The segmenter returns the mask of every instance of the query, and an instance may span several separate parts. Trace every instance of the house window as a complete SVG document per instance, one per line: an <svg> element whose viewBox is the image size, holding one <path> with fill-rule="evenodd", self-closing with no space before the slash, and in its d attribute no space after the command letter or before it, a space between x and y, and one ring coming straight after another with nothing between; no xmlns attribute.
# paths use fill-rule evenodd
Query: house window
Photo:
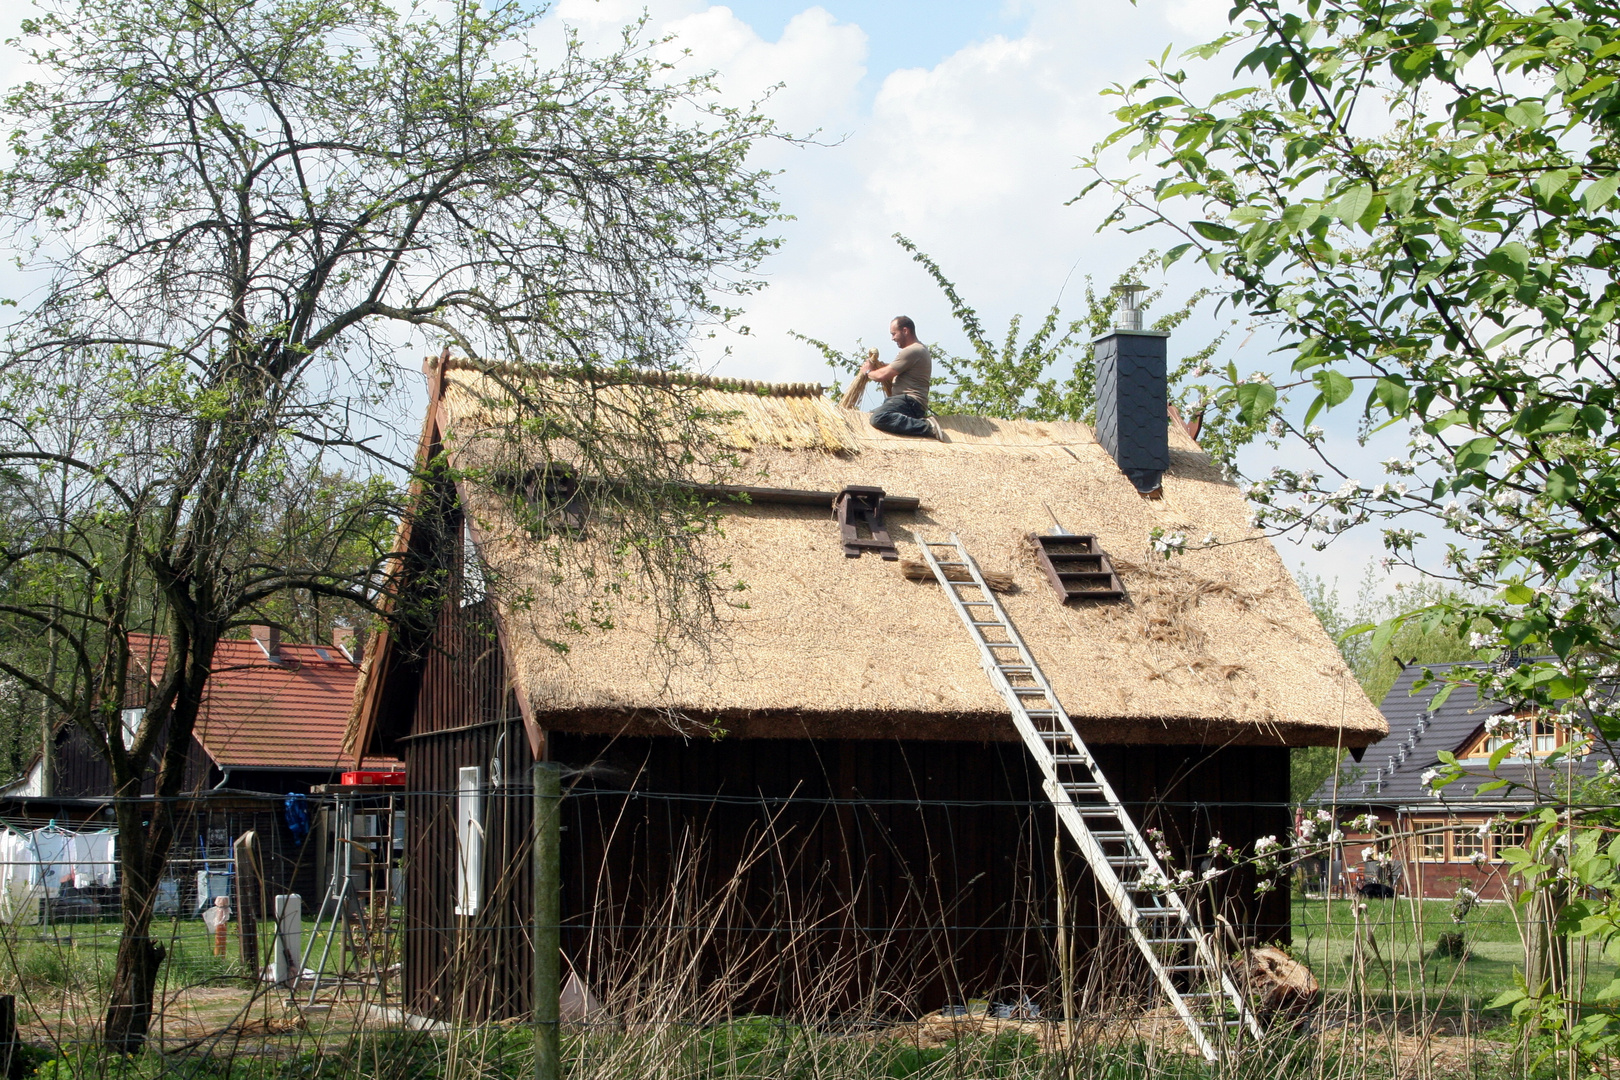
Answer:
<svg viewBox="0 0 1620 1080"><path fill-rule="evenodd" d="M1457 862L1468 862L1475 856L1485 852L1485 838L1481 833L1477 824L1462 823L1451 830L1451 860Z"/></svg>
<svg viewBox="0 0 1620 1080"><path fill-rule="evenodd" d="M462 572L460 586L460 604L464 607L483 600L487 592L487 584L483 563L473 536L471 522L467 521L463 524L462 547Z"/></svg>
<svg viewBox="0 0 1620 1080"><path fill-rule="evenodd" d="M121 711L121 721L123 745L126 751L132 748L138 731L146 712L144 707L138 708L126 708Z"/></svg>
<svg viewBox="0 0 1620 1080"><path fill-rule="evenodd" d="M479 766L459 768L456 807L457 835L457 893L456 914L469 916L477 914L480 906L485 836L482 821L482 771Z"/></svg>
<svg viewBox="0 0 1620 1080"><path fill-rule="evenodd" d="M1414 841L1418 860L1443 863L1446 859L1446 840L1447 830L1443 821L1436 820L1414 821Z"/></svg>
<svg viewBox="0 0 1620 1080"><path fill-rule="evenodd" d="M1517 740L1514 748L1508 752L1518 758L1548 756L1573 739L1571 730L1551 719L1521 716L1514 718L1525 725L1522 739L1515 723L1507 723L1497 732L1488 732L1479 738L1462 756L1467 758L1486 759L1511 741Z"/></svg>
<svg viewBox="0 0 1620 1080"><path fill-rule="evenodd" d="M1500 861L1502 852L1505 848L1514 847L1524 848L1529 838L1529 826L1525 823L1503 823L1494 828L1492 840L1494 857Z"/></svg>

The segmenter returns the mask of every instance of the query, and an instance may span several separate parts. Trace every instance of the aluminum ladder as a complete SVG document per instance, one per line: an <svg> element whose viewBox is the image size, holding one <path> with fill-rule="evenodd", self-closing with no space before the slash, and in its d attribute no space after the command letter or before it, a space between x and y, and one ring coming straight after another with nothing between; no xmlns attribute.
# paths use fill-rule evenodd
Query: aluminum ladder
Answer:
<svg viewBox="0 0 1620 1080"><path fill-rule="evenodd" d="M1205 1059L1216 1062L1230 1030L1261 1038L1263 1029L1221 961L1218 951L1178 894L1170 889L1167 875L1073 725L1036 662L956 534L945 542L918 540L924 557L979 649L982 666L1011 711L1015 725L1044 776L1044 790L1142 954L1159 985ZM1185 991L1176 985L1178 975L1194 987Z"/></svg>

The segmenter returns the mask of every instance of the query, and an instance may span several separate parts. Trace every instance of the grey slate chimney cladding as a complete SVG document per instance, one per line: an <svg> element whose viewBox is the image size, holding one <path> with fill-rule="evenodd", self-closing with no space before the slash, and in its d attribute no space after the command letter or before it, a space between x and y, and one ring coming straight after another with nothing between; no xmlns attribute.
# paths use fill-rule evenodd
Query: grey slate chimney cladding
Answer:
<svg viewBox="0 0 1620 1080"><path fill-rule="evenodd" d="M1096 437L1140 493L1149 493L1159 488L1162 474L1168 467L1167 332L1115 329L1095 340L1096 384Z"/></svg>

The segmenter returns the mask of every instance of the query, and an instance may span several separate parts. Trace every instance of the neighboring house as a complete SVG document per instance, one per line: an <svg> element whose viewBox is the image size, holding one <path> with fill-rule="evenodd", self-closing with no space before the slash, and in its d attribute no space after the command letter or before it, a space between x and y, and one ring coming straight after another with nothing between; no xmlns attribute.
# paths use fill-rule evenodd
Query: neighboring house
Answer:
<svg viewBox="0 0 1620 1080"><path fill-rule="evenodd" d="M519 483L488 470L484 442L508 431L502 379L456 360L428 365L430 399L419 461L447 458L458 470L426 470L415 515L402 523L400 586L427 613L372 650L351 732L351 750L404 756L408 783L404 997L407 1009L438 1018L525 1015L530 975L530 768L535 756L569 767L562 874L566 959L591 987L608 995L672 962L716 1008L916 1010L1051 985L1053 813L1034 767L963 626L937 583L909 580L874 552L850 558L833 509L850 487L881 486L887 533L903 556L917 556L916 538L960 535L983 566L1013 576L1005 607L1139 822L1164 829L1178 868L1201 869L1212 836L1239 846L1288 830L1290 746L1371 744L1387 731L1231 484L1160 404L1134 434L1158 445L1168 463L1159 491L1142 496L1086 425L940 416L944 441L885 436L811 387L691 379L716 417L713 440L737 452L749 489L707 489L723 502L723 530L704 549L746 585L711 640L662 663L651 616L631 582L609 625L574 634L555 616L571 580L552 574L546 547L591 534L590 484L535 449ZM1114 555L1125 597L1065 604L1027 549L1030 533L1053 533L1053 517ZM1247 872L1222 879L1220 903L1245 937L1288 940L1289 890L1259 891ZM1069 910L1083 958L1114 925L1066 840L1074 886ZM1167 560L1149 550L1154 532L1186 535L1196 549ZM552 532L531 533L536 499L565 522ZM1089 971L1118 988L1122 975L1109 960Z"/></svg>
<svg viewBox="0 0 1620 1080"><path fill-rule="evenodd" d="M345 726L353 705L359 657L351 635L340 630L331 646L283 643L273 628L258 626L249 638L221 640L189 748L182 790L189 799L170 866L181 908L188 908L198 892L220 892L230 869L231 842L250 828L259 832L269 879L276 888L304 893L306 903L318 903L319 834L308 844L306 825L318 825L317 807L287 807L286 799L306 796L313 786L338 781L342 772L355 766L342 754ZM23 777L0 791L0 819L40 823L57 818L94 824L110 822L111 773L82 730L66 724L56 733L51 795L41 796L42 763L37 757ZM161 673L168 641L156 635L131 635L134 668L150 682ZM123 717L130 735L141 719L144 688L131 693ZM397 758L381 757L364 761L367 769L398 769ZM218 876L212 883L198 874Z"/></svg>
<svg viewBox="0 0 1620 1080"><path fill-rule="evenodd" d="M331 646L283 643L276 628L255 625L250 638L220 640L188 753L183 792L221 788L277 794L307 793L313 785L335 782L342 771L354 768L342 751L346 723L353 706L358 656L352 633L340 630ZM99 797L112 795L110 772L81 730L66 724L57 732L52 794L59 797ZM131 648L136 669L153 682L162 672L168 639L155 635L131 634ZM40 760L37 755L24 777L0 790L0 796L40 795ZM129 734L141 720L143 691L134 692L123 716ZM398 769L395 757L365 761L363 769Z"/></svg>
<svg viewBox="0 0 1620 1080"><path fill-rule="evenodd" d="M1465 674L1481 665L1469 663L1406 665L1380 706L1391 734L1354 760L1350 759L1312 795L1313 806L1332 807L1340 823L1371 813L1380 820L1377 832L1347 830L1336 889L1379 880L1406 894L1448 899L1464 886L1491 900L1512 894L1500 850L1524 843L1527 826L1516 821L1575 780L1595 773L1596 755L1561 755L1550 768L1542 762L1577 735L1563 718L1540 717L1507 703L1480 699L1475 683L1463 681L1438 707L1431 707L1449 675ZM1526 724L1528 739L1491 774L1488 760L1502 744L1508 724ZM1425 779L1440 767L1439 752L1453 753L1468 775L1435 789ZM1478 787L1500 777L1518 785L1479 794ZM1413 689L1428 671L1435 677L1422 690Z"/></svg>

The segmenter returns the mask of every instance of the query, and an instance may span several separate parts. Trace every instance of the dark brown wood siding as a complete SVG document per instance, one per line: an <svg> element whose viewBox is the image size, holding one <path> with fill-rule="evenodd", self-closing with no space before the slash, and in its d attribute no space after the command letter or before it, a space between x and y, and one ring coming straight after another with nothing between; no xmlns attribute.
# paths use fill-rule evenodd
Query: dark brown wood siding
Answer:
<svg viewBox="0 0 1620 1080"><path fill-rule="evenodd" d="M1015 999L1050 987L1055 907L1051 857L1054 817L1021 746L1007 744L788 740L625 739L550 733L550 752L572 775L563 835L564 947L570 963L598 992L615 993L653 978L650 966L671 956L689 956L713 1008L789 1013L868 1007L908 1014L974 998ZM453 796L417 794L410 829L413 859L443 870L410 875L405 987L411 1009L436 1017L520 1015L527 1008L526 784L485 797L490 830L485 877L491 899L477 926L461 927L455 914ZM1196 869L1212 835L1239 846L1287 830L1287 750L1271 748L1101 747L1098 751L1138 820L1166 829L1180 866ZM412 786L452 793L457 763L488 762L502 729L513 761L526 765L513 703L506 701L510 723L413 741ZM1118 935L1078 857L1067 859L1080 959L1117 964ZM1288 940L1287 889L1256 899L1252 878L1241 876L1224 891L1223 910L1246 937Z"/></svg>
<svg viewBox="0 0 1620 1080"><path fill-rule="evenodd" d="M441 1018L505 1017L525 1011L532 944L528 933L531 889L528 848L532 822L531 754L515 695L510 688L486 602L461 607L452 597L442 607L432 649L421 655L414 729L403 742L408 786L405 867L404 992L408 1010ZM471 917L456 912L457 868L456 807L459 767L476 766L482 770L485 850L481 908Z"/></svg>

